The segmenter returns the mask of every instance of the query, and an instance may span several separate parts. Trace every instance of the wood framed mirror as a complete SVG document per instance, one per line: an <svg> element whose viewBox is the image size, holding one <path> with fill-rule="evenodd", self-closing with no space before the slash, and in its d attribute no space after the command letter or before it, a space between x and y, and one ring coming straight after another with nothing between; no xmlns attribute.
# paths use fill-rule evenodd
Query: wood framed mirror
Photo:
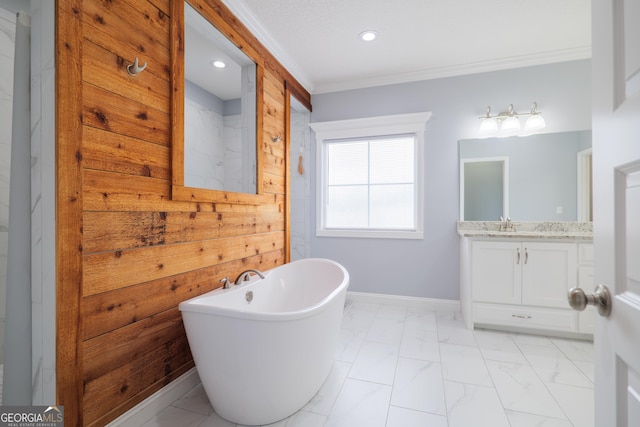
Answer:
<svg viewBox="0 0 640 427"><path fill-rule="evenodd" d="M172 87L172 200L208 202L229 201L255 203L262 193L262 156L259 147L262 134L263 72L259 54L245 41L243 36L227 23L224 16L214 9L204 0L174 0L172 4L172 56L171 65ZM214 61L224 61L225 68L216 68Z"/></svg>

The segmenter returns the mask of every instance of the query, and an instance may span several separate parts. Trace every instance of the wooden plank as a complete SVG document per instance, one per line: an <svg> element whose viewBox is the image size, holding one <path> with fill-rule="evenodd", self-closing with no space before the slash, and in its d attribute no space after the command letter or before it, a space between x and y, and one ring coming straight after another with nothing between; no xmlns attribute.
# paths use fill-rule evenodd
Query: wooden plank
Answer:
<svg viewBox="0 0 640 427"><path fill-rule="evenodd" d="M88 422L87 427L103 427L115 419L122 414L133 408L138 404L142 402L148 397L152 395L174 380L185 374L194 367L194 362L190 361L181 366L172 370L168 376L161 378L146 388L117 405L105 403L104 411L106 411L103 415L91 422ZM101 402L105 402L99 395L98 398Z"/></svg>
<svg viewBox="0 0 640 427"><path fill-rule="evenodd" d="M170 276L236 259L257 255L284 248L283 232L275 231L268 233L210 240L114 251L105 253L91 254L84 256L83 270L83 297L140 283L140 277L146 281Z"/></svg>
<svg viewBox="0 0 640 427"><path fill-rule="evenodd" d="M154 74L169 81L171 74L168 66L170 62L169 51L169 34L170 18L147 2L141 1L83 1L83 37L125 58L128 63L132 63L137 56L141 64L146 62L148 66L143 73ZM133 7L134 4L145 10L140 10Z"/></svg>
<svg viewBox="0 0 640 427"><path fill-rule="evenodd" d="M284 203L284 198L274 194L254 195L235 193L222 194L216 202L195 202L200 198L194 197L192 202L179 202L169 199L170 186L168 181L154 178L119 174L109 172L85 169L83 173L84 195L84 211L157 211L161 212L178 211L188 212L195 211L215 211L220 212L232 209L239 211L250 209L249 205L276 205ZM191 188L183 188L188 192ZM203 196L202 199L212 199ZM207 192L214 190L201 190Z"/></svg>
<svg viewBox="0 0 640 427"><path fill-rule="evenodd" d="M170 117L168 112L157 110L141 102L112 93L100 87L85 83L83 87L83 124L94 127L167 146L170 144Z"/></svg>
<svg viewBox="0 0 640 427"><path fill-rule="evenodd" d="M284 176L286 169L286 161L285 157L286 153L282 152L283 156L281 157L270 153L268 154L264 153L264 173L274 175L279 175ZM282 145L286 144L283 141L281 144Z"/></svg>
<svg viewBox="0 0 640 427"><path fill-rule="evenodd" d="M117 53L113 53L90 41L86 41L83 46L82 62L83 66L83 78L85 82L104 89L128 99L134 99L157 110L169 113L170 107L170 83L165 79L160 78L155 74L150 72L152 65L147 64L147 68L138 75L132 77L126 69L131 63ZM165 68L170 65L154 61L153 66Z"/></svg>
<svg viewBox="0 0 640 427"><path fill-rule="evenodd" d="M130 175L146 176L168 180L171 173L169 166L170 148L142 140L90 127L84 127L83 168L94 169Z"/></svg>
<svg viewBox="0 0 640 427"><path fill-rule="evenodd" d="M257 147L263 146L264 122L264 69L260 64L256 68L257 78L257 85L256 92L257 96L256 113L256 131ZM265 192L262 186L263 168L263 154L262 150L258 149L256 151L256 194L261 195Z"/></svg>
<svg viewBox="0 0 640 427"><path fill-rule="evenodd" d="M266 194L271 193L285 195L285 178L283 174L276 175L265 173L263 182L264 190Z"/></svg>
<svg viewBox="0 0 640 427"><path fill-rule="evenodd" d="M225 203L246 204L266 204L275 202L272 196L260 194L238 193L215 190L174 185L172 188L172 199L175 200L197 202Z"/></svg>
<svg viewBox="0 0 640 427"><path fill-rule="evenodd" d="M65 407L65 426L80 426L82 419L82 372L83 360L80 346L81 332L81 320L80 301L82 285L82 207L83 203L81 166L82 158L81 150L82 128L80 121L82 100L82 71L79 59L82 51L81 22L82 0L58 0L55 10L56 28L56 104L56 290L56 403Z"/></svg>
<svg viewBox="0 0 640 427"><path fill-rule="evenodd" d="M279 212L262 212L252 205L252 210L248 212L111 212L87 212L84 216L84 238L83 253L86 255L91 253L203 240L227 237L235 237L283 229L284 215Z"/></svg>
<svg viewBox="0 0 640 427"><path fill-rule="evenodd" d="M291 150L290 146L291 136L291 93L288 86L285 91L285 144L285 211L285 260L287 263L291 261L291 160L290 156Z"/></svg>
<svg viewBox="0 0 640 427"><path fill-rule="evenodd" d="M171 113L172 169L173 173L172 178L172 186L184 187L184 99L185 95L184 84L184 2L180 1L173 1L171 5L172 9L171 36L170 54L171 62ZM172 191L172 198L176 200L191 201L187 199L180 198L181 193L177 191Z"/></svg>
<svg viewBox="0 0 640 427"><path fill-rule="evenodd" d="M183 373L183 367L193 362L184 333L178 337L167 340L158 337L158 345L152 348L146 353L130 360L127 364L117 367L101 377L85 382L85 392L83 403L85 409L83 425L94 425L103 415L111 412L113 408L124 404L140 393L147 390L149 386L159 381L165 385Z"/></svg>
<svg viewBox="0 0 640 427"><path fill-rule="evenodd" d="M171 5L170 7L171 0L148 0L150 4L154 5L158 10L158 12L161 12L170 17L171 17Z"/></svg>
<svg viewBox="0 0 640 427"><path fill-rule="evenodd" d="M229 277L232 281L243 271L251 268L266 271L284 263L284 251L277 250L262 254L223 263L197 270L189 271L183 274L154 280L125 288L90 296L83 299L84 327L84 339L89 339L154 315L160 312L176 307L181 302L218 288L223 277Z"/></svg>
<svg viewBox="0 0 640 427"><path fill-rule="evenodd" d="M83 372L84 383L90 382L134 360L142 357L152 349L160 346L164 343L176 340L185 334L181 314L176 305L170 309L132 323L124 327L118 328L83 342L83 352L85 360Z"/></svg>

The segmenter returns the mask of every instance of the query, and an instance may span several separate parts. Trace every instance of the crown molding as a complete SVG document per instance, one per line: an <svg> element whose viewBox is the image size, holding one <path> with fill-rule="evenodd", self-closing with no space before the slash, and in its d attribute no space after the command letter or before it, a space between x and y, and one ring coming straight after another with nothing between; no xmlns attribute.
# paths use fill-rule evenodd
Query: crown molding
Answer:
<svg viewBox="0 0 640 427"><path fill-rule="evenodd" d="M586 46L578 48L562 50L522 56L505 58L496 60L429 69L412 72L394 74L369 78L362 78L331 82L315 82L313 94L318 94L397 84L426 80L505 70L562 62L587 59L591 59L591 46Z"/></svg>

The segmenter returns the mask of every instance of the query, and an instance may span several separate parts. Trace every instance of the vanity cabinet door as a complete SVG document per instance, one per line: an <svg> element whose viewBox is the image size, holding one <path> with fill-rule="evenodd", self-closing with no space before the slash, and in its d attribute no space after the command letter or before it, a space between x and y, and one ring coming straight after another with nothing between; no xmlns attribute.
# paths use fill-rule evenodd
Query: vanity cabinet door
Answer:
<svg viewBox="0 0 640 427"><path fill-rule="evenodd" d="M520 243L477 241L472 244L471 276L472 284L472 301L514 304L521 304L521 269L523 260Z"/></svg>
<svg viewBox="0 0 640 427"><path fill-rule="evenodd" d="M558 243L524 242L523 246L522 303L526 305L545 307L568 308L567 297L567 290L577 285L577 247L575 243Z"/></svg>

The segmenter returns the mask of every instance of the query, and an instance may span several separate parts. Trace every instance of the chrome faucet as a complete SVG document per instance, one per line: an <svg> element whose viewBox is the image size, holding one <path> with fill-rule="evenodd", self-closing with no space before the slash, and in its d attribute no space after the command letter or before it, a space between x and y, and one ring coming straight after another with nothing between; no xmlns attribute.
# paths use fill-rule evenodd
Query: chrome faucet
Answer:
<svg viewBox="0 0 640 427"><path fill-rule="evenodd" d="M501 222L499 231L515 231L515 227L512 225L510 217L507 217L505 221L502 216L499 219L500 223Z"/></svg>
<svg viewBox="0 0 640 427"><path fill-rule="evenodd" d="M236 279L234 283L236 285L237 285L243 282L241 281L246 281L250 280L250 277L251 273L255 273L257 275L262 279L266 278L265 277L263 273L258 270L254 269L250 269L240 273L240 274Z"/></svg>
<svg viewBox="0 0 640 427"><path fill-rule="evenodd" d="M231 283L228 277L225 277L219 281L222 283L222 288L225 289L229 289L234 284L232 283Z"/></svg>

